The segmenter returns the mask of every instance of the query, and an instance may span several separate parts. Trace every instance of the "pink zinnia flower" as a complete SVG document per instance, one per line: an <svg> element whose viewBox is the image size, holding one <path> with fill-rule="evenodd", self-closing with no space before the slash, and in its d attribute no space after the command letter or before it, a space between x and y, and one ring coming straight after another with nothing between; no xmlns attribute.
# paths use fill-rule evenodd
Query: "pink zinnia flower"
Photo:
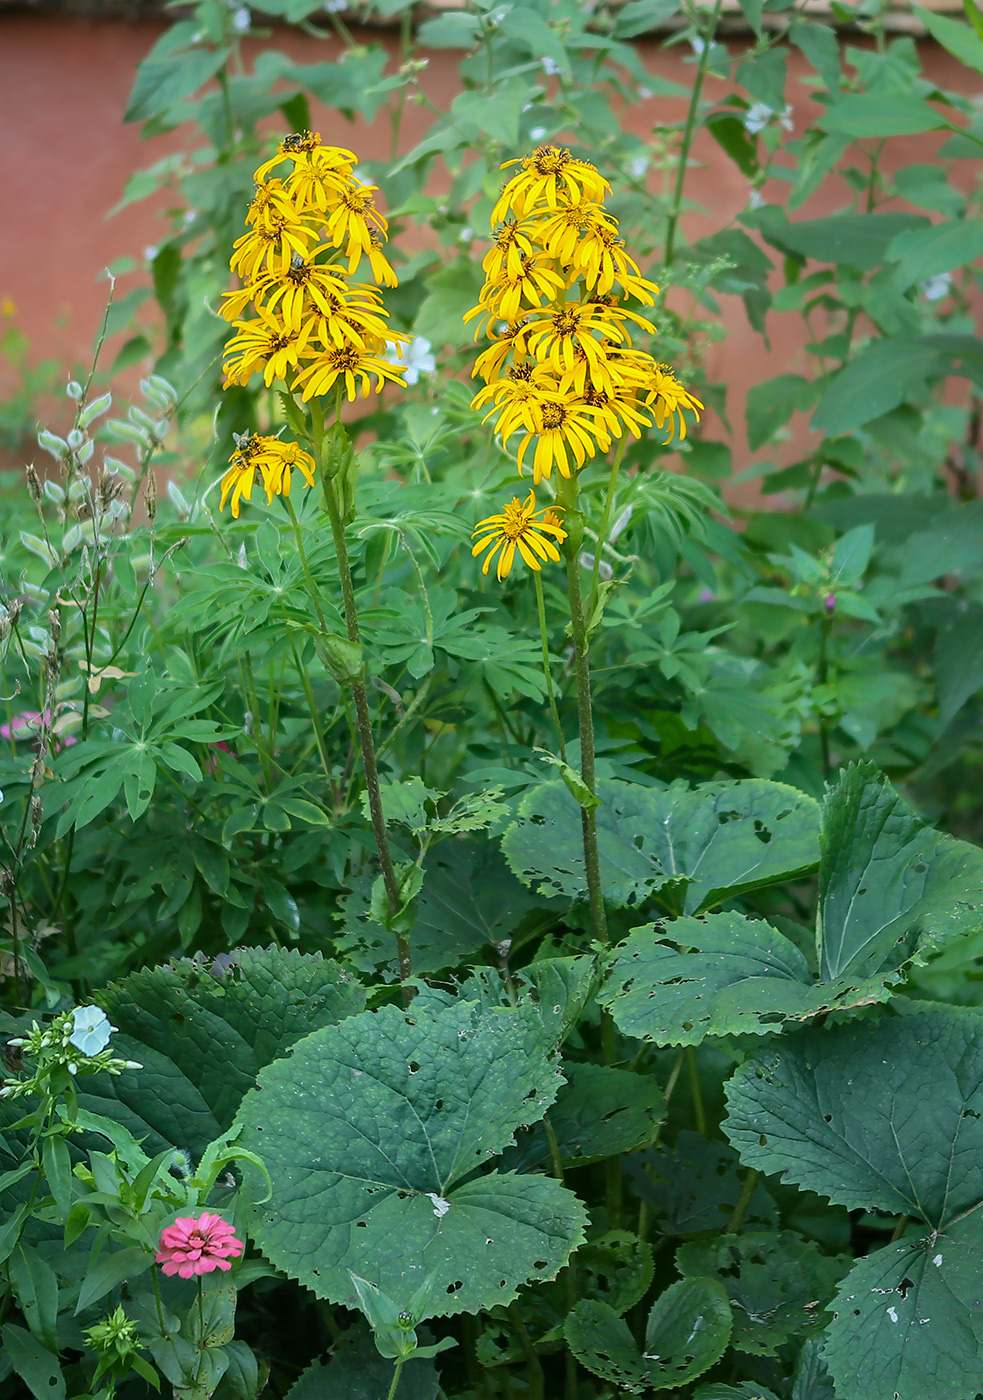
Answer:
<svg viewBox="0 0 983 1400"><path fill-rule="evenodd" d="M159 1249L156 1253L156 1261L162 1264L164 1275L178 1274L182 1279L206 1274L215 1270L228 1271L231 1267L230 1259L239 1257L246 1247L235 1235L234 1227L216 1215L205 1212L198 1217L179 1218L162 1230Z"/></svg>

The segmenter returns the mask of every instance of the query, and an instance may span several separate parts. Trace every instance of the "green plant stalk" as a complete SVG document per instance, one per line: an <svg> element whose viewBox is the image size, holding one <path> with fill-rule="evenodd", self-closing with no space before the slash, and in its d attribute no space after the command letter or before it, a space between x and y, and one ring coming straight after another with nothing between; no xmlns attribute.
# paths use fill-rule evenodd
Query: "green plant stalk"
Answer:
<svg viewBox="0 0 983 1400"><path fill-rule="evenodd" d="M601 522L598 530L592 575L592 597L596 598L598 590L602 555L607 539L616 486L627 443L627 428L619 443L611 468Z"/></svg>
<svg viewBox="0 0 983 1400"><path fill-rule="evenodd" d="M725 1228L724 1233L729 1234L736 1233L742 1224L760 1175L759 1171L755 1169L748 1169L743 1182L741 1193Z"/></svg>
<svg viewBox="0 0 983 1400"><path fill-rule="evenodd" d="M535 572L533 576L537 605L543 661L543 668L547 689L550 709L556 731L560 755L562 761L567 762L565 741L557 705L551 667L548 632L545 611L545 602L540 572Z"/></svg>
<svg viewBox="0 0 983 1400"><path fill-rule="evenodd" d="M689 154L696 131L696 121L703 84L709 62L709 55L721 7L722 0L716 0L701 35L704 47L700 55L684 128L672 204L668 218L663 262L667 270L671 266L674 253L676 236L680 217L685 179Z"/></svg>
<svg viewBox="0 0 983 1400"><path fill-rule="evenodd" d="M404 1362L401 1357L396 1363L392 1382L388 1393L387 1400L394 1400L397 1388L403 1367Z"/></svg>
<svg viewBox="0 0 983 1400"><path fill-rule="evenodd" d="M351 683L356 715L356 727L361 750L372 826L391 918L395 920L401 906L399 884L389 844L379 782L377 761L366 685L363 677ZM345 536L345 530L333 481L322 472L323 497L327 508L335 545L348 640L357 645L361 644L356 598ZM412 975L412 961L409 941L404 931L394 930L397 948L397 957L404 1004L408 1004L411 994L407 984Z"/></svg>
<svg viewBox="0 0 983 1400"><path fill-rule="evenodd" d="M582 530L573 530L564 543L577 686L578 722L581 747L581 776L592 797L596 797L595 752L587 633L580 576L580 549ZM595 809L582 809L582 821L585 864L592 921L596 937L603 943L609 942L598 852ZM579 484L576 476L560 480L557 496L558 503L563 506L569 520L579 514L577 503Z"/></svg>

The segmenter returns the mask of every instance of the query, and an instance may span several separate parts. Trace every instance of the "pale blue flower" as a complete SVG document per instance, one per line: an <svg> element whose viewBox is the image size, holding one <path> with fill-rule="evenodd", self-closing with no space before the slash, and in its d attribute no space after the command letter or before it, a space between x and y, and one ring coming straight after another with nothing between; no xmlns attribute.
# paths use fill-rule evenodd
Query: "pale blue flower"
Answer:
<svg viewBox="0 0 983 1400"><path fill-rule="evenodd" d="M388 342L386 358L387 362L399 367L407 385L417 384L421 373L430 373L437 367L430 340L421 336L414 336L408 346L400 345L395 342Z"/></svg>
<svg viewBox="0 0 983 1400"><path fill-rule="evenodd" d="M107 1047L111 1034L116 1028L112 1026L107 1015L98 1007L93 1005L76 1008L72 1018L73 1031L68 1041L87 1057L95 1056Z"/></svg>

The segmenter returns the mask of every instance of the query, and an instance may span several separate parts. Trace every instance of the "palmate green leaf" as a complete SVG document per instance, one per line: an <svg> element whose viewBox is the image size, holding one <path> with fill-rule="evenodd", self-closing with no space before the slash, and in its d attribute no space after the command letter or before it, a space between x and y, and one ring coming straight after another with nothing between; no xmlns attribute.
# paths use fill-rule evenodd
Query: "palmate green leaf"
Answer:
<svg viewBox="0 0 983 1400"><path fill-rule="evenodd" d="M685 1243L676 1253L676 1265L682 1275L719 1278L731 1301L733 1324L730 1344L739 1351L758 1356L777 1356L779 1348L794 1338L818 1332L829 1319L826 1310L836 1285L850 1267L850 1259L823 1255L815 1244L787 1231L720 1236L713 1241Z"/></svg>
<svg viewBox="0 0 983 1400"><path fill-rule="evenodd" d="M806 1019L828 1011L887 1000L900 974L896 966L871 977L846 976L815 982L804 956L791 940L763 920L753 920L735 911L648 925L634 930L620 947L597 1000L609 1009L622 1032L661 1045L697 1045L709 1035L767 1034L779 1031L788 1020Z"/></svg>
<svg viewBox="0 0 983 1400"><path fill-rule="evenodd" d="M864 763L848 766L825 803L821 840L819 938L820 979L864 978L888 968L898 968L917 953L921 958L954 937L983 931L983 850L932 829L905 803L873 765Z"/></svg>
<svg viewBox="0 0 983 1400"><path fill-rule="evenodd" d="M854 1266L839 1289L824 1352L839 1398L853 1400L883 1394L903 1400L974 1400L978 1389L978 1356L983 1343L983 1316L978 1303L983 1251L983 1195L978 1171L983 1145L983 1012L973 1009L900 1002L897 1018L798 1033L769 1054L762 1052L741 1066L728 1086L725 1130L745 1162L847 1206L906 1214L925 1223L926 1233L889 1245Z"/></svg>
<svg viewBox="0 0 983 1400"><path fill-rule="evenodd" d="M586 1215L577 1198L553 1179L507 1173L473 1174L510 1143L516 1129L542 1118L561 1082L540 1021L533 1008L483 1011L473 1002L420 1006L405 1014L391 1005L316 1032L295 1047L292 1056L266 1068L240 1110L244 1144L267 1162L274 1183L272 1200L251 1210L252 1232L269 1259L323 1298L353 1305L352 1273L381 1289L403 1309L421 1286L429 1288L426 1317L468 1312L510 1302L524 1282L552 1278L582 1239Z"/></svg>
<svg viewBox="0 0 983 1400"><path fill-rule="evenodd" d="M119 1029L112 1041L114 1052L143 1066L119 1076L91 1076L78 1084L80 1105L127 1126L151 1155L170 1145L180 1147L196 1157L231 1123L242 1098L260 1068L280 1056L301 1036L363 1009L365 996L359 984L334 961L274 947L267 949L245 948L210 969L191 959L137 972L99 992L98 1001Z"/></svg>
<svg viewBox="0 0 983 1400"><path fill-rule="evenodd" d="M656 894L667 908L688 913L712 907L726 898L808 871L818 860L818 808L812 799L789 787L764 780L750 779L706 784L693 789L680 782L662 790L610 779L598 785L597 829L605 898L611 906L628 907ZM580 808L561 781L541 784L521 799L517 818L504 833L501 847L518 878L538 892L586 898Z"/></svg>
<svg viewBox="0 0 983 1400"><path fill-rule="evenodd" d="M727 1295L720 1283L710 1278L687 1278L667 1288L654 1303L647 1320L644 1353L640 1352L627 1325L608 1304L589 1299L579 1302L567 1317L564 1332L571 1351L588 1370L624 1390L634 1394L683 1386L699 1376L718 1360L727 1344L731 1328L731 1315Z"/></svg>

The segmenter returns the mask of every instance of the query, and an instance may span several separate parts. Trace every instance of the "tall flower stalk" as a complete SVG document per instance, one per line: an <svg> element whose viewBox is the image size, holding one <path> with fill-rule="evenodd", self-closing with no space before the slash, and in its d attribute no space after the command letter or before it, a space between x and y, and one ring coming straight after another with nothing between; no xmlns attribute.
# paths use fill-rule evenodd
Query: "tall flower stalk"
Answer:
<svg viewBox="0 0 983 1400"><path fill-rule="evenodd" d="M411 947L401 920L403 908L399 874L390 849L380 788L356 597L345 532L354 511L357 463L341 418L341 403L404 382L392 358L411 338L390 329L380 287L396 287L397 278L383 251L388 225L373 203L376 189L355 176L356 156L350 150L322 144L318 133L305 132L286 137L275 156L255 170L255 193L246 215L247 232L235 243L230 263L243 285L225 294L222 311L235 329L224 350L226 384L242 384L259 373L268 387L280 381L288 392L282 397L291 430L304 438L311 451L279 436L248 434L240 437L221 483L221 505L230 500L234 517L259 480L270 504L277 495L289 499L294 471L305 488L319 483L334 542L346 632L343 638L328 632L317 588L300 548L316 621L312 628L319 655L333 676L351 690L372 828L380 863L382 891L396 942L399 973L406 1001L412 972ZM354 280L367 266L373 282ZM286 500L296 532L297 517Z"/></svg>
<svg viewBox="0 0 983 1400"><path fill-rule="evenodd" d="M557 473L556 498L564 532L543 543L530 491L530 510L522 510L518 499L476 528L475 555L497 542L499 579L505 578L517 556L538 575L545 561L559 562L558 542L564 556L576 682L582 782L576 788L581 807L586 878L593 927L598 940L608 941L596 826L597 790L589 651L589 618L595 617L600 560L609 526L614 493L627 439L654 425L669 440L687 435L686 412L699 416L702 404L681 385L670 367L632 345L632 332L654 330L644 314L625 303L652 308L660 288L642 276L619 236L617 221L604 206L611 187L593 166L559 147L542 146L526 158L506 164L520 167L506 183L492 212L493 243L483 262L485 281L477 305L466 315L491 342L477 356L473 375L485 381L473 399L505 444L518 437L517 462L521 474L531 465L534 488ZM609 453L615 440L619 440L597 538L590 604L585 608L581 575L586 519L580 507L579 473L596 457Z"/></svg>

